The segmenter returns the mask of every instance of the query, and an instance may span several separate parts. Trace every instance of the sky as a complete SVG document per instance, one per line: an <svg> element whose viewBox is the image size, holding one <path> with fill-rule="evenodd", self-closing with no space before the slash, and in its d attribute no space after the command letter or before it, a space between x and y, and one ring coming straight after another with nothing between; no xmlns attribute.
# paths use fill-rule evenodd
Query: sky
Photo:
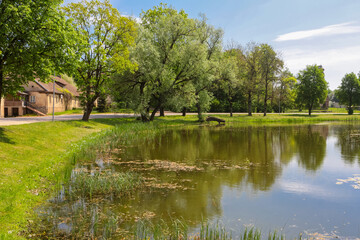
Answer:
<svg viewBox="0 0 360 240"><path fill-rule="evenodd" d="M183 9L193 18L198 18L200 13L205 14L209 23L224 30L224 46L231 41L244 45L251 41L270 44L279 52L289 70L296 75L308 65L316 64L322 65L325 70L325 78L329 83L330 89L334 90L339 86L344 75L351 72L360 73L360 0L220 0L130 0L110 0L111 4L115 7L124 15L138 17L141 12L151 8L161 2L166 3L179 10ZM79 0L65 0L65 3L72 2Z"/></svg>

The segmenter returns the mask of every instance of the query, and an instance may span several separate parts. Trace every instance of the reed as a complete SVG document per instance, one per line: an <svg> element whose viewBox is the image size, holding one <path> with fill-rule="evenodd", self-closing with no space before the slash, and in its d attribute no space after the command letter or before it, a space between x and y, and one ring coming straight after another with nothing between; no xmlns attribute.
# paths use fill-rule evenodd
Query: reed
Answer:
<svg viewBox="0 0 360 240"><path fill-rule="evenodd" d="M70 199L78 198L79 196L92 198L97 196L104 197L120 197L128 195L136 189L143 185L143 181L139 174L133 173L117 173L109 171L90 173L81 171L74 174L71 181L67 185L67 190L66 192Z"/></svg>

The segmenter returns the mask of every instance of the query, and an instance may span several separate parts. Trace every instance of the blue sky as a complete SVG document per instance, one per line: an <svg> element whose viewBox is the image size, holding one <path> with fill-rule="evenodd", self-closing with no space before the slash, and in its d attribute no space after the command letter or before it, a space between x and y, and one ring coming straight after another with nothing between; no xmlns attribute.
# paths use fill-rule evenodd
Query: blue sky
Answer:
<svg viewBox="0 0 360 240"><path fill-rule="evenodd" d="M146 10L162 2L167 3L177 9L184 9L190 17L197 18L201 12L207 16L209 23L224 30L224 44L232 40L243 45L250 41L270 43L280 53L287 67L295 74L309 64L321 64L325 69L325 77L329 84L331 90L338 87L345 73L353 72L357 74L360 70L360 0L221 0L170 0L166 1L150 0L110 0L113 6L117 8L122 14L138 17L142 10ZM66 3L75 0L65 0Z"/></svg>

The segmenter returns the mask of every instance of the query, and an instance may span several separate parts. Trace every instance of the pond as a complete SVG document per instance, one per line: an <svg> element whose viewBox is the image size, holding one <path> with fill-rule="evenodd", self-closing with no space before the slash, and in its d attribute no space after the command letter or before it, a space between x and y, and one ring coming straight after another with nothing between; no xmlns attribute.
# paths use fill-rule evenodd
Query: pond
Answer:
<svg viewBox="0 0 360 240"><path fill-rule="evenodd" d="M91 232L100 231L104 237L106 229L111 228L120 236L132 231L133 226L144 219L153 224L167 223L177 219L186 222L191 232L197 232L200 225L204 220L224 226L235 237L245 228L255 227L265 234L275 230L289 238L299 237L300 232L306 236L337 238L360 238L360 125L346 125L318 124L314 125L251 126L228 125L224 127L197 126L168 129L162 134L152 140L122 147L105 158L100 158L94 163L83 164L74 170L73 175L82 168L90 171L136 172L145 179L145 184L149 190L139 189L128 197L119 198L107 197L106 201L82 198L71 199L64 197L64 190L39 211L43 224L54 236L74 234L74 229L81 229L80 225Z"/></svg>

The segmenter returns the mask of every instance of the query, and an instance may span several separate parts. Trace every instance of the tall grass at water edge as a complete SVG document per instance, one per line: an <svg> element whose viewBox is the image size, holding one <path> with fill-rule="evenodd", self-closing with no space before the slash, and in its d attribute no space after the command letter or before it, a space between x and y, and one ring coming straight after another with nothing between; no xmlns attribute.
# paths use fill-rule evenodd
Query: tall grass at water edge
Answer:
<svg viewBox="0 0 360 240"><path fill-rule="evenodd" d="M155 123L135 123L126 123L117 125L114 127L93 135L71 146L71 150L66 154L65 158L69 160L67 166L66 164L65 179L61 178L57 181L60 185L65 181L69 181L73 169L76 163L81 162L94 162L97 158L109 153L114 149L133 144L141 139L143 142L151 139L165 131L166 127L159 127L159 125Z"/></svg>
<svg viewBox="0 0 360 240"><path fill-rule="evenodd" d="M246 240L259 240L263 239L274 240L280 240L285 239L285 236L275 231L268 234L263 234L260 230L253 228L244 228L242 232L238 236L233 236L231 231L230 231L220 224L219 223L213 224L207 222L203 222L197 232L191 232L189 227L184 221L178 220L174 220L169 224L164 223L166 222L162 222L155 224L148 221L139 221L136 226L133 238L135 240L139 240L152 239L156 240L175 239L179 239L186 240L184 239L201 240L229 240L233 239ZM301 235L296 239L302 239Z"/></svg>

